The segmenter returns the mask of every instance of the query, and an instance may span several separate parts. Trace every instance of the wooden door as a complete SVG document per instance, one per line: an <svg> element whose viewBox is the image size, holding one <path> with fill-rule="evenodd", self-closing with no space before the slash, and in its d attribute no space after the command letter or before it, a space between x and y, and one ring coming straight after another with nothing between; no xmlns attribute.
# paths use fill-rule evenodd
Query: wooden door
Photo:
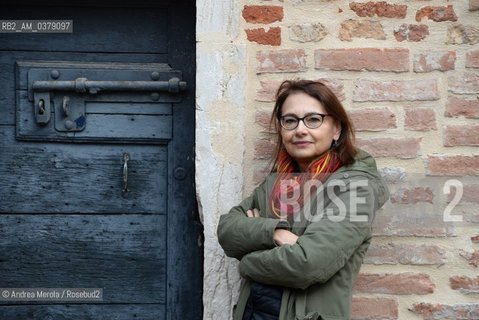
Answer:
<svg viewBox="0 0 479 320"><path fill-rule="evenodd" d="M0 319L202 319L202 242L194 195L194 153L195 41L194 36L195 4L192 0L150 2L71 2L67 5L54 2L0 5L0 20L72 20L74 33L0 33L0 256L0 288L102 288L102 301L16 301L0 299Z"/></svg>

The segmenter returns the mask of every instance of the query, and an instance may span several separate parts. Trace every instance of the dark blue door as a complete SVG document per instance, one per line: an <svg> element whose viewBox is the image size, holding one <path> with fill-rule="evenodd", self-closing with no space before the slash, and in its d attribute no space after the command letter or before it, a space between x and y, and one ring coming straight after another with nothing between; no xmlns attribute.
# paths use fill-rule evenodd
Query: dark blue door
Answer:
<svg viewBox="0 0 479 320"><path fill-rule="evenodd" d="M0 256L0 288L102 288L102 300L82 301L0 299L0 319L202 319L202 231L195 204L194 181L195 14L193 1L177 0L150 4L143 0L141 4L114 2L60 5L50 2L40 5L0 5L0 20L72 20L74 33L0 33Z"/></svg>

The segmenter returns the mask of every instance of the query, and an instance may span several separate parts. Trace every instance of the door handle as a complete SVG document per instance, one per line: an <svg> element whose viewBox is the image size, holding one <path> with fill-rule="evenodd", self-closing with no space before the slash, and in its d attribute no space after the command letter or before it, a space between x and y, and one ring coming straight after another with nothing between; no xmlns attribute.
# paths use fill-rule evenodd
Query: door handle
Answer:
<svg viewBox="0 0 479 320"><path fill-rule="evenodd" d="M129 153L124 153L123 156L123 186L122 191L123 193L127 193L129 192L128 185L128 161L130 160L130 156Z"/></svg>

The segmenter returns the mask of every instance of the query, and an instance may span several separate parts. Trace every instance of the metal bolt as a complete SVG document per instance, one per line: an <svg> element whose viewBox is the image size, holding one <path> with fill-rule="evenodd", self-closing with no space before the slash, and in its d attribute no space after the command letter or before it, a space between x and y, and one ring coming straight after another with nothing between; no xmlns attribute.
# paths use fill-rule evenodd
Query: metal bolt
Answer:
<svg viewBox="0 0 479 320"><path fill-rule="evenodd" d="M57 70L52 70L50 75L52 79L58 79L60 75L60 72Z"/></svg>
<svg viewBox="0 0 479 320"><path fill-rule="evenodd" d="M182 180L186 178L187 172L185 168L183 167L177 167L174 171L174 177L179 180Z"/></svg>
<svg viewBox="0 0 479 320"><path fill-rule="evenodd" d="M71 130L75 128L75 123L71 120L66 120L64 124L64 125L67 130Z"/></svg>
<svg viewBox="0 0 479 320"><path fill-rule="evenodd" d="M157 81L155 80L159 80L160 76L160 75L159 73L155 71L156 72L152 72L151 75L151 79Z"/></svg>
<svg viewBox="0 0 479 320"><path fill-rule="evenodd" d="M151 92L151 96L150 94L152 100L157 101L160 97L159 93L155 92L153 92L152 94Z"/></svg>

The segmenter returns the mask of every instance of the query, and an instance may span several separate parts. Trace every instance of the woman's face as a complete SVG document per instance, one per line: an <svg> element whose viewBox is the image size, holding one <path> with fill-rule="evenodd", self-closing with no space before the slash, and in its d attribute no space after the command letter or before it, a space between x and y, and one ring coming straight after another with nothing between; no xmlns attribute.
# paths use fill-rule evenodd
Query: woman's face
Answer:
<svg viewBox="0 0 479 320"><path fill-rule="evenodd" d="M287 130L282 127L280 132L284 146L291 157L295 159L299 165L301 170L305 171L311 161L318 157L330 148L333 140L338 140L340 135L341 129L340 125L330 116L325 116L321 126L315 129L311 129L305 126L304 121L299 121L298 126L292 130ZM296 92L289 95L282 106L281 116L292 115L298 118L302 118L310 114L320 113L321 114L327 114L326 110L320 102L316 99L303 92Z"/></svg>

